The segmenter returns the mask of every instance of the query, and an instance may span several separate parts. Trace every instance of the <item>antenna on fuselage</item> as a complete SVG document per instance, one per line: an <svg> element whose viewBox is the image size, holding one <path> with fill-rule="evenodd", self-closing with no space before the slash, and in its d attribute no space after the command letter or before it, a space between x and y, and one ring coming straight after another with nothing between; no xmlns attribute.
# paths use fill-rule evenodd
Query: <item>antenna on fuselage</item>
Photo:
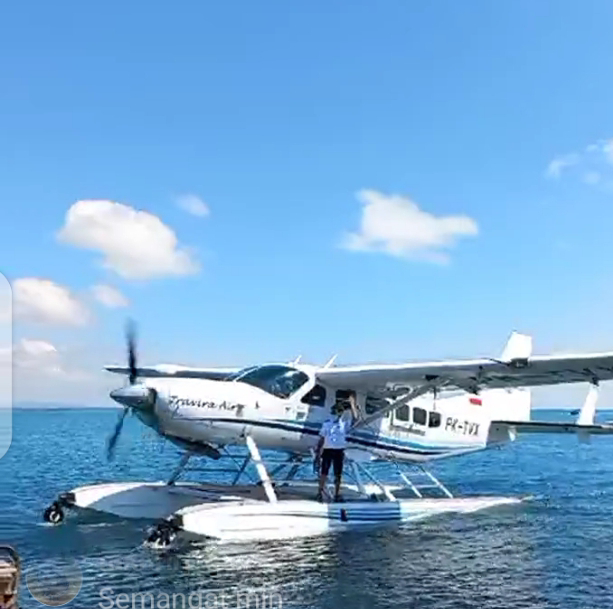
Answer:
<svg viewBox="0 0 613 609"><path fill-rule="evenodd" d="M330 368L333 364L335 361L337 357L337 354L334 354L323 367L325 369Z"/></svg>
<svg viewBox="0 0 613 609"><path fill-rule="evenodd" d="M297 365L300 361L302 356L300 354L296 359L291 362L291 365Z"/></svg>

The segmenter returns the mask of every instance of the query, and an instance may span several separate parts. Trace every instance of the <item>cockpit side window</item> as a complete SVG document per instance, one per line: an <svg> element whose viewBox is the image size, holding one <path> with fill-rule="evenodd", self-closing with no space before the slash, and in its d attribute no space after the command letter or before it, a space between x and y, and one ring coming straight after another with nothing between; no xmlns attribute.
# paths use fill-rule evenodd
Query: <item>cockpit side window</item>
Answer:
<svg viewBox="0 0 613 609"><path fill-rule="evenodd" d="M326 400L326 391L324 387L320 385L316 385L302 398L302 402L310 405L324 407Z"/></svg>
<svg viewBox="0 0 613 609"><path fill-rule="evenodd" d="M287 399L292 395L309 380L309 376L302 371L288 366L276 365L266 365L247 370L242 374L239 375L233 380L251 385L278 397L283 399Z"/></svg>

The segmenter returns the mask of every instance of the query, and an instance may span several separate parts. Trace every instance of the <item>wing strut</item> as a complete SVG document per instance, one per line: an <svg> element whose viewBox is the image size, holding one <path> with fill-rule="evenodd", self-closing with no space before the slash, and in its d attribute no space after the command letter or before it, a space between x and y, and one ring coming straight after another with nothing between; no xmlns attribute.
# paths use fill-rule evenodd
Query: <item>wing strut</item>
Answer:
<svg viewBox="0 0 613 609"><path fill-rule="evenodd" d="M337 357L337 354L334 354L323 367L325 369L327 369L331 367L335 361Z"/></svg>
<svg viewBox="0 0 613 609"><path fill-rule="evenodd" d="M446 379L441 377L436 377L423 384L410 389L399 397L387 405L376 412L358 421L351 429L356 429L368 425L374 421L380 419L388 413L431 391L436 390L446 383Z"/></svg>

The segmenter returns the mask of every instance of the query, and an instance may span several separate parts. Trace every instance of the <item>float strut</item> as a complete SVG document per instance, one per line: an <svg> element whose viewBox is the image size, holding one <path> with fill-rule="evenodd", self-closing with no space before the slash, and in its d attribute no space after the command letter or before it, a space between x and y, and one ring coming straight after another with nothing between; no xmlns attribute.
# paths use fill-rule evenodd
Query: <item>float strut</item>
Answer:
<svg viewBox="0 0 613 609"><path fill-rule="evenodd" d="M255 466L266 493L268 500L272 503L277 503L277 497L265 466L261 458L257 445L251 436L247 435L246 438L246 443Z"/></svg>
<svg viewBox="0 0 613 609"><path fill-rule="evenodd" d="M180 475L183 471L191 457L194 456L192 452L188 451L182 456L179 464L175 469L167 483L168 486L172 486L176 481Z"/></svg>

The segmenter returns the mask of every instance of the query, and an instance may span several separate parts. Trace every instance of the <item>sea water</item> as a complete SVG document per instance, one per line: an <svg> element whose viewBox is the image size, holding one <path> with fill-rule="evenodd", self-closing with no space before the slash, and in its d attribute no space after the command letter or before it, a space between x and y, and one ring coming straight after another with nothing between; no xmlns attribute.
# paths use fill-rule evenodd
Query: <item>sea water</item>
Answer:
<svg viewBox="0 0 613 609"><path fill-rule="evenodd" d="M82 608L185 607L271 607L373 609L381 608L494 609L536 608L613 609L613 436L594 437L590 444L580 444L574 435L529 435L506 447L437 463L431 470L456 494L535 495L532 501L473 514L438 517L430 521L363 532L348 532L317 539L249 544L195 543L176 551L157 552L143 545L147 523L96 517L69 518L58 527L43 523L42 511L60 492L95 481L166 480L180 457L176 448L145 432L138 420L128 418L113 463L106 462L105 442L120 412L115 409L61 409L53 410L15 410L12 446L0 462L0 543L12 544L22 557L24 574L20 594L21 608L41 607L27 586L40 598L43 578L78 577L76 597L65 606ZM572 420L567 413L546 412L546 418Z"/></svg>

